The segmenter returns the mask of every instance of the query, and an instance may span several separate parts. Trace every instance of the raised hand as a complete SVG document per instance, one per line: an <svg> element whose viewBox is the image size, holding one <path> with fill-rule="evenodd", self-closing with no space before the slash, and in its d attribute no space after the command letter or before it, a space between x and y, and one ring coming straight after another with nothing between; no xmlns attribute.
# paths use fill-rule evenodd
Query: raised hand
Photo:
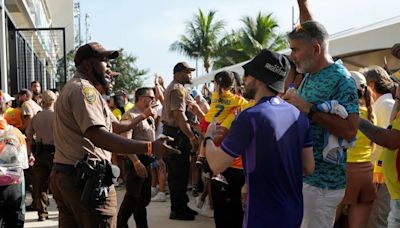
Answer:
<svg viewBox="0 0 400 228"><path fill-rule="evenodd" d="M167 144L169 142L175 140L172 138L167 136L163 136L156 140L157 141L152 142L152 151L153 155L157 158L161 158L164 156L175 154L179 154L182 153L178 150Z"/></svg>

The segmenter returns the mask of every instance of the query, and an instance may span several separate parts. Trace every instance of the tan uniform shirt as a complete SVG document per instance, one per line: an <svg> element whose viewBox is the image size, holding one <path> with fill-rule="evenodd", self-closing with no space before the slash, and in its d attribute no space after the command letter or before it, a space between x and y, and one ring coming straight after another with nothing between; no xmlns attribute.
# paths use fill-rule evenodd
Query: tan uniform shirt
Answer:
<svg viewBox="0 0 400 228"><path fill-rule="evenodd" d="M106 159L110 161L111 157L111 153L95 146L89 139L84 137L84 134L88 128L95 126L100 126L104 127L110 132L112 132L112 122L116 120L113 115L106 102L101 95L91 83L86 78L83 74L77 72L74 77L65 85L61 94L57 100L55 110L54 131L54 139L56 150L54 162L64 164L68 164L72 165L89 153L91 158Z"/></svg>
<svg viewBox="0 0 400 228"><path fill-rule="evenodd" d="M135 128L128 133L129 138L137 140L150 141L154 141L155 139L155 122L153 118L152 117L148 117L148 119L146 119L138 123ZM141 114L141 112L138 108L134 107L127 112L125 112L122 118L122 120L132 120L134 119ZM133 130L133 135L132 133Z"/></svg>
<svg viewBox="0 0 400 228"><path fill-rule="evenodd" d="M22 114L25 116L31 116L31 117L35 116L38 112L42 110L42 109L36 102L31 99L29 100L24 102L21 107Z"/></svg>
<svg viewBox="0 0 400 228"><path fill-rule="evenodd" d="M30 125L28 127L30 132L34 132L36 134L36 138L35 141L38 142L42 142L42 144L54 145L53 128L53 123L55 115L54 111L52 110L46 109L36 114L33 118Z"/></svg>
<svg viewBox="0 0 400 228"><path fill-rule="evenodd" d="M164 101L162 113L161 120L164 124L173 127L178 127L178 123L174 117L173 112L178 110L184 112L186 111L187 102L189 101L193 101L193 100L190 95L182 84L180 84L174 81L172 81L167 88L164 93L165 100Z"/></svg>

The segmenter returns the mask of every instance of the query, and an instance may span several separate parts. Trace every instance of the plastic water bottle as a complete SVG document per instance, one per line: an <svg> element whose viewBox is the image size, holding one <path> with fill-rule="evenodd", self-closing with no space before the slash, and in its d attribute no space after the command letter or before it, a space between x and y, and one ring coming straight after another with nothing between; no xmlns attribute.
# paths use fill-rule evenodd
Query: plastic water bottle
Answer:
<svg viewBox="0 0 400 228"><path fill-rule="evenodd" d="M286 92L288 94L293 93L297 93L297 91L295 87L295 85L292 81L290 84L289 82L288 88Z"/></svg>

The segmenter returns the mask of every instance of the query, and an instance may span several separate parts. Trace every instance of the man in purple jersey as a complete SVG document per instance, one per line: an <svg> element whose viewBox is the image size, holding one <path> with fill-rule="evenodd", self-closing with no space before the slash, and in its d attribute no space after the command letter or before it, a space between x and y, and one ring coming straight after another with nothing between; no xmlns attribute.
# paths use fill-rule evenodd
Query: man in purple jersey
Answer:
<svg viewBox="0 0 400 228"><path fill-rule="evenodd" d="M206 156L212 170L216 173L224 171L231 163L235 157L242 156L246 179L248 195L243 227L300 227L303 215L303 202L302 189L303 175L308 175L313 172L314 166L311 132L307 117L300 113L298 109L279 98L276 94L284 92L284 81L290 69L289 61L282 55L266 50L264 50L251 61L243 66L245 72L244 81L246 97L255 98L256 105L241 112L237 117L220 147L216 147L212 140L216 132L216 126L214 122L210 124L203 143L206 148Z"/></svg>

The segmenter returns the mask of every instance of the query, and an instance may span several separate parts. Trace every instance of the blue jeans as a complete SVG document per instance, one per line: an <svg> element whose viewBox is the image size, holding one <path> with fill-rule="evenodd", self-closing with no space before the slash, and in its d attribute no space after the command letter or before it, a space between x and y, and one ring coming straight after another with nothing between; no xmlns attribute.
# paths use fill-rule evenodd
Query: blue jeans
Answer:
<svg viewBox="0 0 400 228"><path fill-rule="evenodd" d="M400 228L400 199L394 200L392 199L390 202L390 212L388 218L388 228Z"/></svg>
<svg viewBox="0 0 400 228"><path fill-rule="evenodd" d="M23 228L24 224L25 214L25 199L24 178L20 184L16 184L4 186L0 186L0 227L11 228Z"/></svg>

